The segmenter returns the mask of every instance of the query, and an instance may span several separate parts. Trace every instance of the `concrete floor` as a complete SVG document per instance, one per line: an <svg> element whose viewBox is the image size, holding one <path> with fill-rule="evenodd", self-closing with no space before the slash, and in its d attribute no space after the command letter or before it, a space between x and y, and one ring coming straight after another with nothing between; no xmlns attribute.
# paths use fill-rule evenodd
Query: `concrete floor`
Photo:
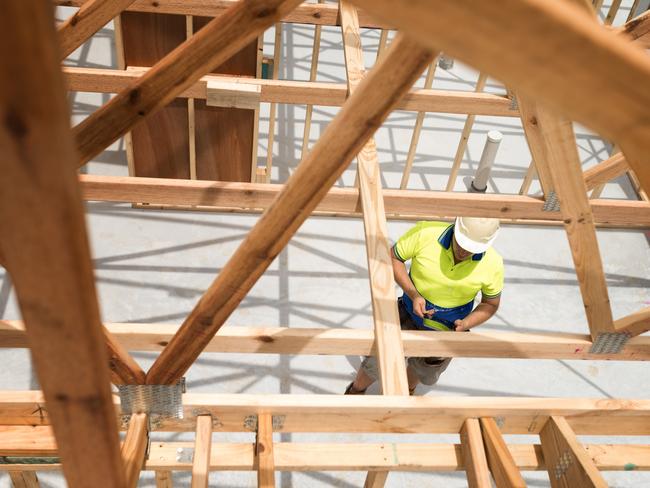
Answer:
<svg viewBox="0 0 650 488"><path fill-rule="evenodd" d="M86 206L103 321L180 324L259 217L208 213L141 211L127 205L91 202ZM372 323L363 226L357 219L310 218L230 318L226 326L265 326L370 328ZM495 246L505 259L506 285L500 311L483 329L506 331L542 331L587 332L586 321L567 240L562 228L506 226ZM583 361L488 359L455 359L436 387L417 389L420 395L536 396L610 398L649 398L646 363ZM188 391L209 393L341 393L359 365L360 357L203 354L187 375ZM640 231L598 230L598 235L614 316L620 317L650 304L650 234ZM455 190L464 191L464 179L474 173L488 130L499 129L504 135L488 190L492 192L517 193L530 157L518 119L478 117ZM429 114L425 121L409 189L443 189L465 118L460 116ZM376 136L385 187L398 187L416 114L396 111ZM273 182L285 182L299 161L305 107L279 106L273 173ZM282 79L308 79L313 27L285 25ZM26 350L1 350L0 389L38 389ZM277 473L278 485L284 487L363 486L364 472L335 472L327 473ZM101 67L116 67L111 26L106 28L71 57L68 64ZM324 27L319 81L345 81L340 30ZM294 442L382 440L400 442L457 442L457 436L284 435L277 438ZM391 473L387 486L466 486L464 473L419 474ZM90 174L128 174L122 140L86 167ZM577 126L577 139L585 169L608 157L609 147L598 137ZM437 71L434 88L471 90L478 74L457 62L451 71ZM21 318L9 278L0 268L0 319ZM72 94L70 98L75 124L106 100L106 95ZM650 475L641 472L603 473L612 487L650 487ZM230 487L255 486L254 473L219 473L211 475L211 484ZM315 107L311 138L315 141L336 110ZM373 64L378 38L377 31L364 30L362 39L368 68ZM604 197L635 198L625 177L607 186ZM260 130L260 165L266 158L268 107L264 107ZM649 443L649 437L589 438L590 442ZM66 486L60 474L39 473L43 487ZM525 473L526 480L534 487L549 486L546 473ZM397 239L413 223L389 221L390 238ZM253 439L250 435L215 434L215 441ZM145 369L153 362L154 354L136 353L135 357ZM354 163L337 184L352 185L355 168ZM175 474L175 486L189 486L189 475ZM266 34L265 51L272 52L273 31ZM624 1L618 23L625 18L632 2ZM150 474L145 474L141 486L156 486ZM489 89L498 93L502 88L490 80ZM510 439L537 443L537 437ZM9 486L8 477L2 476L0 487Z"/></svg>

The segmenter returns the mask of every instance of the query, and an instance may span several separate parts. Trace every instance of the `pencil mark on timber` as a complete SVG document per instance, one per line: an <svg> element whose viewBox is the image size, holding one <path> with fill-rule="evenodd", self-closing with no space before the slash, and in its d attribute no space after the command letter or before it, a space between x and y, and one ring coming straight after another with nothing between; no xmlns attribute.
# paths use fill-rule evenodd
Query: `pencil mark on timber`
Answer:
<svg viewBox="0 0 650 488"><path fill-rule="evenodd" d="M24 120L19 113L19 112L10 107L6 113L4 123L11 135L18 139L22 139L27 135L28 131L27 125Z"/></svg>

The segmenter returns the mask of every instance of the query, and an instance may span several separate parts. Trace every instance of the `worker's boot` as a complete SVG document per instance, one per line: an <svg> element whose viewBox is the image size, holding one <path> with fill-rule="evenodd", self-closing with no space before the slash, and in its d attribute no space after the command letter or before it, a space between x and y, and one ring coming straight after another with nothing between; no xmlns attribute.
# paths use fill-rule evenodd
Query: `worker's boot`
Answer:
<svg viewBox="0 0 650 488"><path fill-rule="evenodd" d="M351 382L347 387L344 393L344 395L364 395L366 391L365 389L363 390L358 390L354 388L354 382Z"/></svg>

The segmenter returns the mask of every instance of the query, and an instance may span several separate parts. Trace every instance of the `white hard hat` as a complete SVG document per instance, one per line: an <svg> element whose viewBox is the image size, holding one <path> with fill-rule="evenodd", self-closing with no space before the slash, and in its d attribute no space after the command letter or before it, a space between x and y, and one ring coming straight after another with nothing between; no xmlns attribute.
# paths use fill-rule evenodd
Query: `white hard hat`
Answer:
<svg viewBox="0 0 650 488"><path fill-rule="evenodd" d="M499 228L499 220L494 218L457 217L455 222L454 235L457 242L462 248L474 254L479 254L485 252L496 238Z"/></svg>

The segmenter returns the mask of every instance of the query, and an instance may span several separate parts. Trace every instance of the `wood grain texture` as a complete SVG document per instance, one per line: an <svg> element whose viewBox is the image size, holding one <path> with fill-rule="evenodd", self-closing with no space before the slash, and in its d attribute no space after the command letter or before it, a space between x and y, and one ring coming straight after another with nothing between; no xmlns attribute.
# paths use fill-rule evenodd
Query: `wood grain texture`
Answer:
<svg viewBox="0 0 650 488"><path fill-rule="evenodd" d="M147 449L148 437L148 416L142 413L140 414L133 414L129 422L128 428L121 451L125 467L127 486L129 488L133 488L137 487L141 471L143 467Z"/></svg>
<svg viewBox="0 0 650 488"><path fill-rule="evenodd" d="M382 488L385 484L389 475L389 471L369 471L364 484L364 488Z"/></svg>
<svg viewBox="0 0 650 488"><path fill-rule="evenodd" d="M214 17L220 15L239 0L158 0L154 2L147 0L137 0L129 7L130 11L189 15L200 16L209 16ZM338 16L338 5L332 4L325 4L319 1L318 5L311 3L304 3L286 14L281 20L288 23L314 24L318 26L327 25L340 25L340 20ZM389 28L391 24L374 19L362 10L360 14L360 26L367 28ZM68 6L80 6L90 0L52 0L56 4L64 4Z"/></svg>
<svg viewBox="0 0 650 488"><path fill-rule="evenodd" d="M382 191L380 173L375 140L371 137L357 155L359 190L362 207L375 336L377 361L379 368L382 393L390 395L408 395L408 383L400 332L400 323L395 296L395 286ZM365 74L358 18L356 8L348 2L340 0L340 8L345 62L349 93L354 94ZM377 479L372 486L380 486Z"/></svg>
<svg viewBox="0 0 650 488"><path fill-rule="evenodd" d="M277 442L273 445L275 470L280 471L365 471L373 469L407 472L444 472L465 470L461 444L421 443L307 443ZM624 471L634 464L636 471L650 471L650 445L610 444L583 444L584 448L598 469L605 471ZM171 488L171 471L187 472L192 470L192 461L177 460L177 449L193 448L192 442L152 442L144 470L156 472L157 488ZM221 442L212 444L209 471L256 471L254 443L228 443ZM540 444L517 444L507 445L519 469L523 471L537 471L546 469ZM4 464L5 469L22 468L27 471L61 470L60 464L21 465ZM26 453L27 445L20 445L13 439L8 441L10 446ZM32 431L52 431L49 427L21 427L14 428ZM42 451L44 456L56 455L56 446L52 440L53 446L49 451ZM12 454L5 450L5 440L0 433L0 451ZM39 432L29 432L34 436Z"/></svg>
<svg viewBox="0 0 650 488"><path fill-rule="evenodd" d="M617 320L614 323L617 332L624 332L629 334L632 338L650 330L650 307L646 307Z"/></svg>
<svg viewBox="0 0 650 488"><path fill-rule="evenodd" d="M443 336L435 336L425 331L402 331L402 340L406 356L471 357L498 358L643 361L650 360L650 337L644 336L630 339L617 354L592 354L588 352L592 344L590 335L553 332L548 333L475 331L471 334L447 334ZM320 329L299 327L297 323L294 327L250 327L241 325L224 327L206 346L205 352L236 353L327 355L371 355L374 351L374 332L370 330L335 328ZM165 324L108 323L104 326L125 349L132 351L161 351L177 331L180 325ZM0 348L24 348L28 346L21 321L0 321ZM647 323L647 312L644 308L639 313L617 320L616 324Z"/></svg>
<svg viewBox="0 0 650 488"><path fill-rule="evenodd" d="M546 423L540 433L541 445L552 488L571 488L575 487L594 488L608 488L607 484L590 457L564 418L552 416Z"/></svg>
<svg viewBox="0 0 650 488"><path fill-rule="evenodd" d="M537 107L536 120L545 145L546 164L560 201L560 212L563 217L582 297L591 335L594 340L602 333L615 331L604 272L597 239L593 216L587 195L572 125L570 121L553 113L544 107ZM534 156L541 179L541 168L538 159Z"/></svg>
<svg viewBox="0 0 650 488"><path fill-rule="evenodd" d="M461 445L463 461L465 468L469 488L491 488L490 472L487 461L479 420L474 418L469 418L464 423L460 433Z"/></svg>
<svg viewBox="0 0 650 488"><path fill-rule="evenodd" d="M61 58L65 59L74 51L111 20L132 4L134 0L90 0L82 5L80 9L73 14L58 27L58 35L61 48Z"/></svg>
<svg viewBox="0 0 650 488"><path fill-rule="evenodd" d="M488 464L497 488L521 488L527 486L523 479L519 470L516 465L512 456L494 419L489 417L480 417L480 425Z"/></svg>
<svg viewBox="0 0 650 488"><path fill-rule="evenodd" d="M255 123L255 114L253 110L213 107L207 106L204 100L195 100L195 118L197 169L197 179L210 180L251 182L251 157L253 150ZM256 38L210 72L214 74L233 75L255 78L257 66L257 40ZM194 33L199 32L213 19L206 17L194 17L193 22Z"/></svg>
<svg viewBox="0 0 650 488"><path fill-rule="evenodd" d="M40 486L37 476L35 472L23 471L9 471L11 481L14 488L39 488Z"/></svg>
<svg viewBox="0 0 650 488"><path fill-rule="evenodd" d="M352 0L355 4L382 19L390 22L431 48L440 49L480 70L494 76L519 93L527 95L558 113L583 124L620 145L645 190L650 187L650 120L647 116L647 108L650 104L650 91L644 88L650 84L650 58L637 46L594 22L592 13L586 13L585 9L564 0L507 0L500 4L502 15L494 17L492 3L479 0L464 2L449 2L442 0Z"/></svg>
<svg viewBox="0 0 650 488"><path fill-rule="evenodd" d="M189 179L189 134L187 101L178 99L174 99L165 107L134 126L131 133L134 158L134 176L185 179ZM126 12L121 15L122 39L126 68L148 67L155 64L186 40L186 21L182 16ZM142 72L134 68L132 72L134 83Z"/></svg>
<svg viewBox="0 0 650 488"><path fill-rule="evenodd" d="M173 488L173 483L172 474L170 470L156 470L155 473L156 488ZM174 455L175 457L177 447L174 450ZM150 470L149 466L146 467ZM160 456L157 457L160 459Z"/></svg>
<svg viewBox="0 0 650 488"><path fill-rule="evenodd" d="M267 413L262 413L258 415L258 421L255 448L255 460L257 471L258 488L275 488L275 482L274 449L272 415Z"/></svg>
<svg viewBox="0 0 650 488"><path fill-rule="evenodd" d="M258 85L261 89L260 101L274 103L332 106L342 106L347 96L347 84L283 80L275 80L207 75L178 95L182 97L205 99L207 95L207 83L212 80L217 81ZM481 93L413 88L398 102L396 109L411 111L470 114L515 117L519 115L519 110L512 108L510 100L503 96L486 93ZM93 68L63 67L69 90L108 93L116 93L129 86L148 69L127 71Z"/></svg>
<svg viewBox="0 0 650 488"><path fill-rule="evenodd" d="M609 158L601 162L584 172L584 178L585 186L587 191L591 190L599 186L609 182L622 175L629 170L629 166L623 154L619 152L613 155Z"/></svg>
<svg viewBox="0 0 650 488"><path fill-rule="evenodd" d="M283 190L283 185L172 180L156 178L144 178L80 175L79 179L85 200L125 202L137 202L144 198L152 204L194 205L218 208L225 211L247 209L252 212L266 210ZM562 222L563 218L559 212L543 212L543 201L538 198L518 195L466 194L447 192L384 189L383 193L385 210L388 217L417 218L452 217L458 214L470 216ZM646 202L626 200L590 200L590 204L596 224L624 227L635 226L650 227L650 205ZM359 216L361 211L358 189L332 187L316 207L317 211L348 216Z"/></svg>
<svg viewBox="0 0 650 488"><path fill-rule="evenodd" d="M82 164L98 154L137 123L168 104L179 94L194 84L203 75L225 62L243 48L256 39L258 35L298 4L299 0L241 0L166 56L140 78L75 127L73 131ZM185 20L181 18L181 34L185 36Z"/></svg>
<svg viewBox="0 0 650 488"><path fill-rule="evenodd" d="M262 216L185 321L178 333L158 358L148 373L147 381L151 384L174 382L185 372L262 274L317 205L349 163L373 134L399 99L410 87L427 63L430 53L405 38L399 38L384 59L363 82L330 124L307 158L303 160L274 201L271 209ZM398 72L393 70L391 65L399 60L402 69Z"/></svg>
<svg viewBox="0 0 650 488"><path fill-rule="evenodd" d="M52 419L63 462L63 470L69 487L106 486L125 487L114 408L111 398L107 348L102 333L83 209L74 166L76 157L69 127L69 111L62 77L52 6L48 2L26 0L4 4L0 22L0 109L3 122L0 128L0 226L3 230L2 245L7 267L15 287L19 307L26 325L31 352L39 382L44 389L48 414Z"/></svg>
<svg viewBox="0 0 650 488"><path fill-rule="evenodd" d="M245 421L246 417L266 412L276 415L283 415L283 423L275 428L274 432L317 432L434 433L458 434L466 418L501 416L503 434L538 434L548 418L553 415L565 417L577 435L650 435L650 400L633 399L544 398L536 397L411 397L377 395L357 397L337 395L184 394L183 399L183 419L165 419L156 427L156 431L195 431L197 414L216 416L221 423L214 426L214 430L220 432L252 432ZM38 391L0 391L0 422L4 425L26 425L45 426L50 424L50 416L44 408L43 394ZM119 415L119 397L114 397L115 414ZM436 415L436 422L431 422L431 415Z"/></svg>
<svg viewBox="0 0 650 488"><path fill-rule="evenodd" d="M632 40L638 42L640 46L646 49L650 48L650 11L646 11L646 12L633 19L628 21L619 32L627 36Z"/></svg>
<svg viewBox="0 0 650 488"><path fill-rule="evenodd" d="M209 415L201 415L196 418L196 428L194 448L194 456L192 466L192 477L191 488L207 488L209 480L209 466L211 457L212 439L212 417Z"/></svg>

